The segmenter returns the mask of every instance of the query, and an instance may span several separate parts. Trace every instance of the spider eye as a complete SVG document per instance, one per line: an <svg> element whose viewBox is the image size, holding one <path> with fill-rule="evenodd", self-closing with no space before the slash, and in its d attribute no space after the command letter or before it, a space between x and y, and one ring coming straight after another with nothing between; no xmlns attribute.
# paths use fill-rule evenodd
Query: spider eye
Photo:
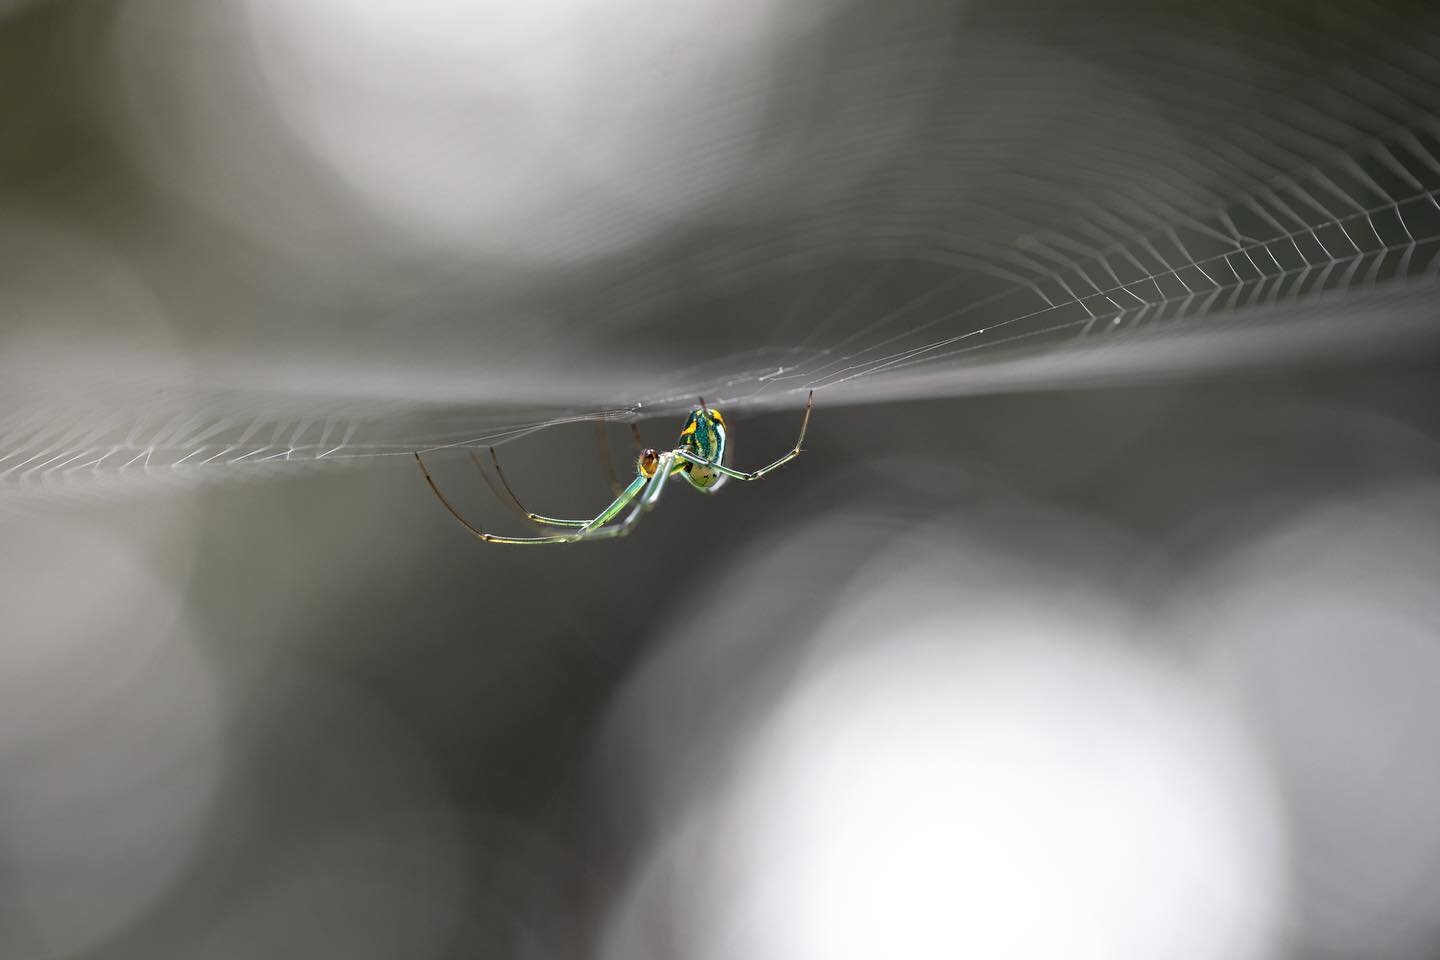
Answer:
<svg viewBox="0 0 1440 960"><path fill-rule="evenodd" d="M642 451L637 460L637 468L640 473L647 478L653 477L657 469L659 460L659 454L654 448L647 448Z"/></svg>

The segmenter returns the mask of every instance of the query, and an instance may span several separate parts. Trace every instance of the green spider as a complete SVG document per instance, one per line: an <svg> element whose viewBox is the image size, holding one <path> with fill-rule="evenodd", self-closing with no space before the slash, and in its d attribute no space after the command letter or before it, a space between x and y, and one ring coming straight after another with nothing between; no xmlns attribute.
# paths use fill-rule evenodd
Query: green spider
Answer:
<svg viewBox="0 0 1440 960"><path fill-rule="evenodd" d="M625 536L659 498L668 478L679 473L696 489L704 493L715 494L728 478L745 481L758 479L800 455L813 404L812 390L805 406L799 435L792 449L773 462L753 472L735 470L724 464L727 450L727 430L722 413L705 405L703 398L687 418L675 449L661 453L649 447L640 451L636 461L636 476L606 507L590 520L559 519L532 513L522 505L505 479L493 447L489 448L496 472L514 506L526 519L542 527L567 528L573 532L537 537L506 537L487 533L468 522L442 493L418 452L414 454L426 481L443 506L469 532L484 542L520 545L568 543ZM628 514L619 523L610 523L634 502ZM482 468L482 476L490 483Z"/></svg>

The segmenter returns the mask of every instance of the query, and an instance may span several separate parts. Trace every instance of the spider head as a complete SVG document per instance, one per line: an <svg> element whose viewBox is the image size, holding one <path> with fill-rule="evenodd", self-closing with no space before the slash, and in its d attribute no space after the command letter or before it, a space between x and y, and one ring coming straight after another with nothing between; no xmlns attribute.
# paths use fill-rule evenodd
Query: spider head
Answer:
<svg viewBox="0 0 1440 960"><path fill-rule="evenodd" d="M653 477L658 467L660 457L657 451L652 448L643 449L637 459L637 469L644 477L649 478Z"/></svg>

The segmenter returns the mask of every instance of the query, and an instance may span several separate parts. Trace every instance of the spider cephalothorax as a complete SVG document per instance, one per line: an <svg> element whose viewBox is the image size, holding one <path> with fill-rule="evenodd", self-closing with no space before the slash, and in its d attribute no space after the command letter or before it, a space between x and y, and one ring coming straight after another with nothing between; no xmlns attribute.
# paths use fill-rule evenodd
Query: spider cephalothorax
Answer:
<svg viewBox="0 0 1440 960"><path fill-rule="evenodd" d="M725 464L727 435L725 421L720 412L707 406L702 398L684 423L677 448L663 452L648 448L640 451L636 461L636 475L605 509L589 520L560 519L532 513L523 507L506 480L493 447L489 450L498 478L518 514L538 526L567 529L566 533L537 537L508 537L486 533L465 520L439 489L418 451L414 455L430 488L450 514L472 534L485 542L508 544L538 544L567 543L625 535L658 499L669 476L681 473L697 490L714 494L725 478L747 481L757 479L800 455L813 403L813 390L806 401L800 432L792 449L770 464L752 472L736 470ZM629 507L631 511L618 523L611 522ZM499 497L499 490L486 474L486 480ZM484 474L484 469L472 451L472 457ZM639 431L632 425L638 447Z"/></svg>

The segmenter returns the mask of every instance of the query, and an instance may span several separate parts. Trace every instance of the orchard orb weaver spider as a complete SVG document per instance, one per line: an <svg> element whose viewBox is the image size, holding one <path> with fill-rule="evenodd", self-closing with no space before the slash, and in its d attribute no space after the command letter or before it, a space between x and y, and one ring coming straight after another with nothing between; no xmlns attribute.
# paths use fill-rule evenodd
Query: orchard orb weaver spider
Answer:
<svg viewBox="0 0 1440 960"><path fill-rule="evenodd" d="M414 454L426 481L445 509L469 532L484 542L520 545L568 543L625 536L659 498L668 478L679 473L697 490L713 495L728 478L744 481L757 480L800 454L813 404L812 390L805 406L799 435L793 447L773 462L752 472L736 470L724 464L727 451L727 430L722 413L705 405L703 398L687 418L675 449L661 453L652 448L642 449L636 461L636 476L606 507L590 520L561 519L535 514L524 508L506 481L493 447L489 450L498 476L513 504L525 518L541 527L566 528L572 532L536 537L508 537L487 533L468 522L442 493L418 452ZM619 523L610 523L634 502L628 514Z"/></svg>

